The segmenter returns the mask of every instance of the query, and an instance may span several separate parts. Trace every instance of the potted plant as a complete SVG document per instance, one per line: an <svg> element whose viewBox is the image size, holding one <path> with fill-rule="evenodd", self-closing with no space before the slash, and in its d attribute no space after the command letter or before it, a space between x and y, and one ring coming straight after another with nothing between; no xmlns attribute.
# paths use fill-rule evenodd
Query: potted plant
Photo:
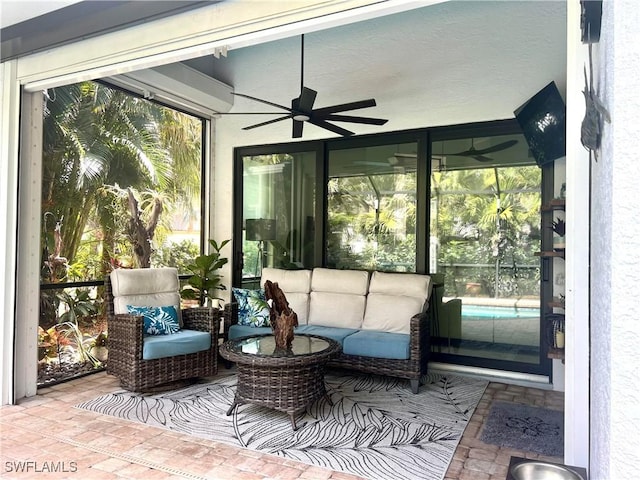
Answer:
<svg viewBox="0 0 640 480"><path fill-rule="evenodd" d="M223 300L215 294L219 290L226 290L226 286L221 281L222 275L218 273L220 268L228 263L228 259L221 256L220 252L231 240L225 240L218 244L215 240L211 239L209 242L211 249L210 253L197 256L192 262L185 267L193 274L187 280L187 285L181 291L181 297L186 300L197 300L200 306L212 305L214 300Z"/></svg>
<svg viewBox="0 0 640 480"><path fill-rule="evenodd" d="M551 228L554 233L553 240L553 249L565 249L565 241L564 239L566 228L565 220L558 218L552 222Z"/></svg>

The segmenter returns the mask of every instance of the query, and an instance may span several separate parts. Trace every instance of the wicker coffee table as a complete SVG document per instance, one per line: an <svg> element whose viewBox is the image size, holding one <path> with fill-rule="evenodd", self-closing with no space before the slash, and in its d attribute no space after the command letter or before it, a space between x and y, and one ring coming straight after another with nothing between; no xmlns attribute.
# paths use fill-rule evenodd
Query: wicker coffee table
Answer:
<svg viewBox="0 0 640 480"><path fill-rule="evenodd" d="M342 350L340 344L332 339L313 335L296 334L290 350L276 349L274 335L264 335L238 338L225 342L220 349L220 355L227 360L236 363L238 373L237 388L233 403L227 412L229 416L239 404L249 403L265 406L289 414L293 429L297 429L294 416L323 396L330 400L327 395L324 380L324 365Z"/></svg>

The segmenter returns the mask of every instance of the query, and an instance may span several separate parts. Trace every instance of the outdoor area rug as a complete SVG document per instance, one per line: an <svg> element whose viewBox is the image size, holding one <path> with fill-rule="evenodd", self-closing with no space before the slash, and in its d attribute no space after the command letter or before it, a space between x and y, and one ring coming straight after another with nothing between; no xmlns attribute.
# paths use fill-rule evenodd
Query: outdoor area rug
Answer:
<svg viewBox="0 0 640 480"><path fill-rule="evenodd" d="M236 374L224 374L206 383L197 384L177 391L146 395L123 391L114 392L75 406L96 412L258 451L375 480L402 479L442 480L465 428L487 385L486 381L448 375L425 375L419 394L411 393L408 381L376 376L339 375L331 371L324 376L333 406L323 398L296 417L298 431L293 431L288 414L249 404L242 405L230 416L225 416L235 394Z"/></svg>
<svg viewBox="0 0 640 480"><path fill-rule="evenodd" d="M486 443L554 457L562 457L564 450L564 412L520 404L496 401L492 405L481 435L480 440Z"/></svg>

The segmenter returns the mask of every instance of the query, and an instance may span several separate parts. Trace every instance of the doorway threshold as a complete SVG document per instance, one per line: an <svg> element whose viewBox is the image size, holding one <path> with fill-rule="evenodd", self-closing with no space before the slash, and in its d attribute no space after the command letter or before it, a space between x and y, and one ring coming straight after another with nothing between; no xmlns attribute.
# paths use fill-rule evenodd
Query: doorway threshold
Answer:
<svg viewBox="0 0 640 480"><path fill-rule="evenodd" d="M484 380L521 386L543 389L553 390L553 386L548 376L508 371L490 369L477 367L449 364L437 362L430 362L428 367L430 372L443 374L450 373L454 373L458 375L484 379Z"/></svg>

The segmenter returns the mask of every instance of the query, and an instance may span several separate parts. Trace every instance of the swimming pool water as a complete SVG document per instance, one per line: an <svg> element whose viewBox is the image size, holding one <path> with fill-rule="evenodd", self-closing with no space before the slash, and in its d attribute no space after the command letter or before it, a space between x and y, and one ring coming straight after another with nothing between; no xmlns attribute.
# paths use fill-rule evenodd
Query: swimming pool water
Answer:
<svg viewBox="0 0 640 480"><path fill-rule="evenodd" d="M524 308L504 307L467 305L462 304L462 317L465 319L476 319L480 320L493 319L533 318L539 317L540 313L539 308Z"/></svg>

